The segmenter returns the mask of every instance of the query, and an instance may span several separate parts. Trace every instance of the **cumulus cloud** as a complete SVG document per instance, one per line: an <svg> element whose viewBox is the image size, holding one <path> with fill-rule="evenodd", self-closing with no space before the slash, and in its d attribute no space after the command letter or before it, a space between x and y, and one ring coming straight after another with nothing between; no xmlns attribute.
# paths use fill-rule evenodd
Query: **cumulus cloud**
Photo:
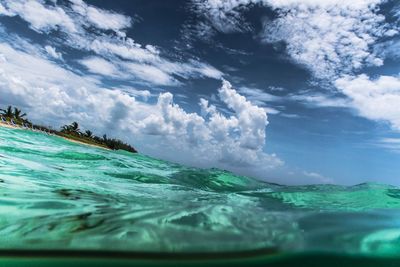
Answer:
<svg viewBox="0 0 400 267"><path fill-rule="evenodd" d="M254 106L244 97L237 93L228 81L223 81L222 85L218 92L218 98L233 111L233 116L225 116L214 106L209 104L206 99L200 99L200 104L202 111L201 115L194 113L187 113L178 105L173 103L173 95L169 93L160 94L155 110L157 111L139 122L139 128L147 134L166 137L171 143L176 144L183 155L194 155L200 166L215 166L262 177L263 171L282 165L283 163L279 158L272 154L266 154L263 150L265 142L265 128L268 124L267 115L264 109ZM174 154L171 159L178 156ZM257 168L251 170L252 166Z"/></svg>
<svg viewBox="0 0 400 267"><path fill-rule="evenodd" d="M224 80L218 94L221 103L227 106L233 113L227 117L214 106L210 106L206 100L200 100L201 106L205 111L201 114L187 112L173 101L173 95L168 92L160 93L157 98L157 102L153 104L140 101L130 94L116 87L112 90L101 86L101 82L92 77L79 75L51 61L34 46L30 48L34 53L30 53L19 50L3 42L0 46L0 54L4 60L0 67L0 87L2 94L1 103L18 105L25 108L34 121L55 126L75 120L82 122L82 127L93 128L97 133L107 131L112 127L114 134L131 137L135 135L135 140L147 140L143 143L138 143L140 150L146 153L201 167L218 167L250 175L263 176L265 171L282 165L283 163L276 155L263 152L265 141L265 128L268 124L266 111L254 105L234 89L229 82ZM157 148L153 147L152 139L157 140ZM141 95L149 97L147 91Z"/></svg>
<svg viewBox="0 0 400 267"><path fill-rule="evenodd" d="M348 96L351 100L351 105L358 111L361 116L374 120L388 122L396 130L400 131L400 110L399 106L400 100L400 77L385 76L381 76L376 79L372 79L363 73L362 75L356 76L347 76L336 80L335 84L339 90Z"/></svg>
<svg viewBox="0 0 400 267"><path fill-rule="evenodd" d="M95 68L93 59L81 61L89 70L101 75L106 75L113 69L119 69L130 72L123 77L136 78L130 80L149 84L162 85L177 85L176 76L186 79L192 77L207 77L219 79L222 75L220 71L209 65L193 59L186 62L173 61L164 56L155 46L149 44L143 45L136 42L131 38L126 36L126 29L132 26L132 19L128 16L112 11L106 10L87 4L81 0L73 0L59 3L55 0L51 3L43 1L23 0L1 0L0 15L7 16L17 16L26 21L32 29L51 38L57 33L63 42L59 45L64 45L90 53L94 53L108 61L106 70L102 72L99 68ZM114 78L121 78L121 75L113 75ZM58 55L53 51L49 51L54 55ZM102 65L106 65L106 61L102 61Z"/></svg>
<svg viewBox="0 0 400 267"><path fill-rule="evenodd" d="M268 124L267 115L264 109L260 108L257 106L251 104L251 102L247 101L245 97L239 94L234 90L229 82L223 80L223 85L219 91L219 95L222 101L226 103L228 107L234 111L237 116L239 130L241 134L240 141L240 146L251 149L258 149L264 145L265 139L265 128Z"/></svg>

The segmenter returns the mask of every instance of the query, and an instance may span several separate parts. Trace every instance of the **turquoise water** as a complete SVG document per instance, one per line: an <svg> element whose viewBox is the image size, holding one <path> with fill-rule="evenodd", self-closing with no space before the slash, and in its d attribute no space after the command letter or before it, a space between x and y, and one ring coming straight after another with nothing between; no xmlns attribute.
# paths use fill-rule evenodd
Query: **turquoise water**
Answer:
<svg viewBox="0 0 400 267"><path fill-rule="evenodd" d="M398 187L375 184L364 184L348 187L331 185L287 186L266 183L214 169L203 170L181 166L141 155L118 151L110 151L69 142L60 138L26 130L17 130L0 127L0 249L92 249L134 251L189 252L205 251L210 252L271 248L284 252L307 252L314 251L356 254L381 255L398 255L400 251L400 191Z"/></svg>

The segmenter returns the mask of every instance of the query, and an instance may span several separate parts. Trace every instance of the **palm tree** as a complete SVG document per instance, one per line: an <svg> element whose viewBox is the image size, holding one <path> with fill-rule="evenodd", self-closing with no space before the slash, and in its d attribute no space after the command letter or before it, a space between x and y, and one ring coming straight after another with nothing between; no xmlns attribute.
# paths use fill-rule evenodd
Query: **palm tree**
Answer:
<svg viewBox="0 0 400 267"><path fill-rule="evenodd" d="M74 122L69 125L65 125L61 127L61 132L67 133L70 134L76 134L81 135L79 127L79 124L76 122Z"/></svg>
<svg viewBox="0 0 400 267"><path fill-rule="evenodd" d="M17 108L14 108L14 118L17 120L24 120L24 118L27 114L25 113L21 114L22 112L23 111Z"/></svg>
<svg viewBox="0 0 400 267"><path fill-rule="evenodd" d="M85 132L85 136L89 138L92 138L93 137L93 133L89 130L86 130Z"/></svg>
<svg viewBox="0 0 400 267"><path fill-rule="evenodd" d="M70 126L72 131L78 133L80 131L79 126L77 122L73 122Z"/></svg>
<svg viewBox="0 0 400 267"><path fill-rule="evenodd" d="M71 130L70 125L65 125L61 127L61 132L67 133L72 131Z"/></svg>
<svg viewBox="0 0 400 267"><path fill-rule="evenodd" d="M12 110L12 106L8 106L7 109L1 109L2 113L3 111L2 115L9 118L13 118L14 116L14 114Z"/></svg>

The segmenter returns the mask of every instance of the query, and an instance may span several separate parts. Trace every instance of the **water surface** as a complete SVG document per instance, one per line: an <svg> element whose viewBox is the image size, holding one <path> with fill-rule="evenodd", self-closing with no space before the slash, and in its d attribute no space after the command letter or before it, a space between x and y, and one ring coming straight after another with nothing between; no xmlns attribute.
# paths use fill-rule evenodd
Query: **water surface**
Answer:
<svg viewBox="0 0 400 267"><path fill-rule="evenodd" d="M392 186L375 184L363 184L350 187L332 185L286 186L265 183L216 169L206 170L185 167L141 155L118 151L113 151L72 143L60 138L26 130L17 130L0 127L0 249L83 249L131 251L178 252L218 252L268 248L273 248L283 252L307 252L314 251L338 253L391 256L400 254L400 188Z"/></svg>

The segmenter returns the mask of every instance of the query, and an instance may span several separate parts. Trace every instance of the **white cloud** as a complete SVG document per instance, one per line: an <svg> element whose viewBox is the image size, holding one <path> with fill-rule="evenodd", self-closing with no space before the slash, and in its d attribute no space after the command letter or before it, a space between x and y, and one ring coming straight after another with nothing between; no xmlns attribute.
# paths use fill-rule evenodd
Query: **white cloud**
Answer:
<svg viewBox="0 0 400 267"><path fill-rule="evenodd" d="M100 29L107 30L111 30L118 31L130 27L132 22L130 17L125 16L117 13L105 10L88 5L81 0L70 0L73 4L72 9L84 17L93 25Z"/></svg>
<svg viewBox="0 0 400 267"><path fill-rule="evenodd" d="M159 51L153 47L148 45L144 48L129 38L121 41L110 40L107 36L106 38L97 38L87 45L87 49L93 51L99 55L107 57L112 61L116 68L123 69L126 73L134 76L148 83L159 85L178 85L179 83L174 76L179 76L186 79L192 77L208 77L217 79L221 78L222 73L213 67L207 64L192 60L188 62L173 62L164 58L159 55Z"/></svg>
<svg viewBox="0 0 400 267"><path fill-rule="evenodd" d="M143 46L126 36L125 29L131 27L132 19L128 16L89 5L81 0L70 0L70 4L47 4L43 1L23 0L1 0L0 15L13 16L18 16L27 22L33 30L44 34L57 32L63 40L63 44L77 49L96 54L109 62L106 69L102 71L91 64L93 60L89 62L83 61L90 65L89 69L98 74L105 75L113 69L126 69L131 71L130 75L118 75L118 78L136 76L130 81L143 82L158 85L175 85L179 84L175 79L175 74L185 79L193 77L202 78L200 77L221 78L222 73L210 65L194 60L189 60L185 62L174 62L164 57L156 47L149 44ZM110 35L109 30L115 32ZM115 64L114 68L109 64ZM103 61L103 66L107 63Z"/></svg>
<svg viewBox="0 0 400 267"><path fill-rule="evenodd" d="M135 97L140 97L144 102L148 101L150 97L155 96L148 90L140 90L133 88L125 88L127 89L120 88L121 90L123 89L123 91L128 93L129 95L133 95Z"/></svg>
<svg viewBox="0 0 400 267"><path fill-rule="evenodd" d="M317 78L334 79L344 73L350 73L366 65L380 66L384 62L372 49L373 44L380 37L397 35L398 30L385 23L384 16L378 13L378 6L386 0L357 0L353 1L335 0L237 0L230 1L215 0L194 1L195 8L211 23L216 30L226 33L250 29L242 15L243 11L248 9L255 5L262 5L272 9L277 13L276 19L264 21L264 29L260 35L265 43L273 43L282 41L286 43L287 52L294 61L310 69Z"/></svg>
<svg viewBox="0 0 400 267"><path fill-rule="evenodd" d="M273 115L280 114L281 112L280 110L270 107L262 107L264 111L268 114ZM253 105L254 104L256 103L252 101ZM281 115L283 115L282 113Z"/></svg>
<svg viewBox="0 0 400 267"><path fill-rule="evenodd" d="M147 44L145 47L150 53L155 54L160 54L160 52L155 46Z"/></svg>
<svg viewBox="0 0 400 267"><path fill-rule="evenodd" d="M398 23L392 23L386 22L384 13L380 11L380 5L388 2L384 0L356 0L352 1L338 0L236 0L229 1L214 0L194 1L194 5L200 14L203 14L213 29L222 32L235 32L249 29L242 13L255 5L263 6L272 9L277 15L272 19L265 19L262 32L258 34L265 43L284 42L288 54L293 61L304 66L311 71L314 77L323 80L322 86L327 84L330 89L336 91L325 94L319 93L308 93L301 95L290 95L291 100L303 102L308 105L319 107L352 107L362 116L372 120L388 122L395 130L400 130L399 87L399 77L382 76L372 81L367 75L352 76L367 66L381 66L385 57L398 57ZM345 97L332 97L337 95L337 90ZM394 16L398 11L394 7ZM331 87L331 83L338 88Z"/></svg>
<svg viewBox="0 0 400 267"><path fill-rule="evenodd" d="M207 22L211 25L204 24L200 24L202 28L199 28L204 35L210 34L204 31L216 30L220 32L227 33L242 31L246 31L250 29L249 25L242 17L242 12L247 9L252 5L265 2L261 0L233 0L229 1L219 0L192 0L195 9L197 9L198 13L206 18Z"/></svg>
<svg viewBox="0 0 400 267"><path fill-rule="evenodd" d="M183 155L194 154L200 165L220 167L241 172L245 169L260 177L263 171L279 166L284 163L274 155L270 155L263 152L265 140L265 128L268 124L266 112L261 108L253 105L242 96L237 93L227 81L223 81L218 96L235 114L227 117L220 113L215 106L210 106L207 100L201 98L200 103L202 110L202 115L186 112L178 105L173 103L173 96L169 93L160 94L154 113L142 120L139 124L139 128L148 134L159 136L164 136L170 140L170 144L176 144ZM170 159L176 159L179 155L171 154ZM251 171L247 168L252 166L257 167ZM163 149L168 149L168 146Z"/></svg>
<svg viewBox="0 0 400 267"><path fill-rule="evenodd" d="M3 3L0 8L0 14L11 16L19 16L30 24L30 27L35 30L40 32L44 32L61 29L69 34L73 34L84 31L82 26L93 26L99 29L106 30L111 30L118 31L131 26L131 18L117 13L105 10L89 5L88 5L81 0L71 0L72 4L70 9L65 6L47 5L41 0L2 0Z"/></svg>
<svg viewBox="0 0 400 267"><path fill-rule="evenodd" d="M273 7L279 9L282 15L276 20L264 22L263 41L270 43L284 41L287 45L287 51L293 60L305 66L312 71L316 77L326 79L333 79L345 73L351 73L366 65L374 65L379 66L383 64L383 60L373 53L372 46L376 40L384 35L386 30L383 16L376 13L377 6L381 1L373 0L349 1L330 1L307 1L301 5L298 1L271 1Z"/></svg>
<svg viewBox="0 0 400 267"><path fill-rule="evenodd" d="M400 138L381 138L377 143L378 146L381 147L385 148L397 153L400 153Z"/></svg>
<svg viewBox="0 0 400 267"><path fill-rule="evenodd" d="M327 107L342 108L349 107L349 101L348 99L343 97L341 99L340 97L328 96L324 94L312 93L305 93L307 94L303 94L291 95L289 98L292 100L304 103L305 104L314 107Z"/></svg>
<svg viewBox="0 0 400 267"><path fill-rule="evenodd" d="M226 80L219 90L219 98L234 114L228 117L219 112L216 107L210 107L204 101L202 106L208 110L204 116L194 113L189 113L173 102L173 95L169 93L161 93L156 104L141 102L122 90L117 89L111 90L100 86L101 82L91 77L78 75L47 59L46 55L39 49L34 53L17 50L10 45L3 43L0 46L0 53L5 59L0 68L0 88L2 93L1 104L12 104L22 107L28 112L30 118L38 122L57 126L74 120L81 121L83 128L93 128L97 134L106 131L113 126L113 134L120 135L135 136L133 144L138 144L140 150L149 154L201 167L218 167L250 175L263 177L266 171L284 164L276 155L263 152L265 140L265 128L268 124L266 111L253 105L244 97L239 95ZM37 48L32 46L29 50L33 51ZM142 94L148 97L148 92Z"/></svg>
<svg viewBox="0 0 400 267"><path fill-rule="evenodd" d="M335 182L330 178L320 174L316 172L313 172L303 171L303 173L301 173L309 179L311 179L312 183L313 183L322 184L320 183L327 184L331 184Z"/></svg>
<svg viewBox="0 0 400 267"><path fill-rule="evenodd" d="M400 39L398 38L394 38L396 39L391 39L384 42L382 42L374 46L374 51L375 49L376 53L382 55L386 58L394 59L396 60L400 59Z"/></svg>
<svg viewBox="0 0 400 267"><path fill-rule="evenodd" d="M245 97L240 95L234 90L229 82L223 80L223 85L219 91L219 95L222 101L226 103L228 107L234 111L237 116L239 128L241 134L240 141L240 146L251 149L260 149L264 145L265 139L265 128L268 124L267 115L264 109L260 108L257 106L251 104Z"/></svg>
<svg viewBox="0 0 400 267"><path fill-rule="evenodd" d="M99 74L112 77L118 76L119 71L116 68L113 64L106 60L102 58L98 57L89 57L79 61L82 65L83 65L91 72L97 74Z"/></svg>
<svg viewBox="0 0 400 267"><path fill-rule="evenodd" d="M76 26L73 20L62 8L56 7L47 7L43 5L41 1L28 0L26 1L18 0L10 1L6 0L8 1L3 1L6 8L2 7L7 11L1 13L4 15L11 16L19 16L30 24L31 28L37 31L44 31L44 32L61 28L68 32L75 33L77 30Z"/></svg>
<svg viewBox="0 0 400 267"><path fill-rule="evenodd" d="M55 48L51 46L47 45L44 47L46 51L51 57L55 59L62 60L63 58L62 59L62 55L59 51L58 53Z"/></svg>
<svg viewBox="0 0 400 267"><path fill-rule="evenodd" d="M161 69L155 66L149 64L145 64L135 63L131 62L133 63L124 63L123 66L127 71L135 76L139 77L143 80L150 82L153 84L158 85L176 85L180 83L172 76L168 73Z"/></svg>
<svg viewBox="0 0 400 267"><path fill-rule="evenodd" d="M13 16L13 13L9 11L4 7L2 3L0 3L0 15L11 16Z"/></svg>
<svg viewBox="0 0 400 267"><path fill-rule="evenodd" d="M399 106L400 100L400 77L382 76L376 79L370 79L367 75L363 74L355 77L347 76L336 80L335 84L337 88L351 99L351 105L358 111L361 116L368 118L372 120L383 121L390 123L393 128L400 131L400 110Z"/></svg>
<svg viewBox="0 0 400 267"><path fill-rule="evenodd" d="M260 106L264 106L266 102L273 102L282 101L281 97L268 93L263 90L256 88L249 87L243 86L238 89L240 93L246 96L248 100L249 100L253 103Z"/></svg>
<svg viewBox="0 0 400 267"><path fill-rule="evenodd" d="M107 37L105 38L96 38L90 43L88 48L98 54L109 55L115 55L124 59L144 63L148 63L161 60L158 55L151 52L147 49L143 49L140 44L135 43L132 39L128 38L124 40L120 41L120 40L116 41Z"/></svg>

